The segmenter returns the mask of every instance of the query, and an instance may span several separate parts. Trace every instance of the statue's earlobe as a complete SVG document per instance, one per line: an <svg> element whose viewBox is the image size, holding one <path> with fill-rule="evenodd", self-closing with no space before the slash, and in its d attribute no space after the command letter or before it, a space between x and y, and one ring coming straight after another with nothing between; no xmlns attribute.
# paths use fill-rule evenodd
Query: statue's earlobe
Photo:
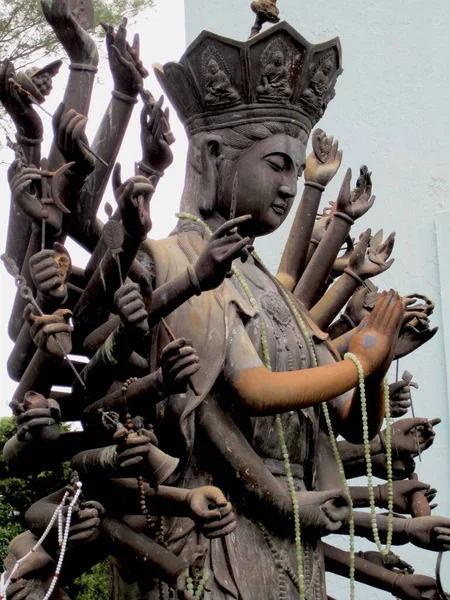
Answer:
<svg viewBox="0 0 450 600"><path fill-rule="evenodd" d="M219 136L209 135L203 142L201 150L201 158L202 168L201 168L203 183L202 187L203 191L203 196L200 200L201 204L201 209L206 212L212 211L216 202L219 182L219 166L222 159L222 141Z"/></svg>

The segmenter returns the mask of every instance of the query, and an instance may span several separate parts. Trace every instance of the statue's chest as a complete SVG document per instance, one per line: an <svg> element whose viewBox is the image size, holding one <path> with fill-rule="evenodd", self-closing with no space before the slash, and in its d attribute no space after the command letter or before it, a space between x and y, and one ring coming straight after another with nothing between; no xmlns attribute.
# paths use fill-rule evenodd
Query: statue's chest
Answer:
<svg viewBox="0 0 450 600"><path fill-rule="evenodd" d="M258 306L258 315L247 324L246 329L255 347L260 354L261 358L265 362L263 347L266 343L270 358L270 368L274 371L290 371L304 369L311 366L307 342L290 308L286 299L271 278L254 265L248 265L243 272L248 286Z"/></svg>

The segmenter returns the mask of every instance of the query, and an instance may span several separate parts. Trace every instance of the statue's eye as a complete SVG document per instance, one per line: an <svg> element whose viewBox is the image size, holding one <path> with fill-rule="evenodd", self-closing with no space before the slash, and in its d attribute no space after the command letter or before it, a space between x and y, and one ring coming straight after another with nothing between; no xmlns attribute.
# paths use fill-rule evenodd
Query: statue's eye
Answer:
<svg viewBox="0 0 450 600"><path fill-rule="evenodd" d="M284 171L285 167L285 162L282 157L270 156L272 157L266 158L266 162L270 165L272 169L278 172Z"/></svg>

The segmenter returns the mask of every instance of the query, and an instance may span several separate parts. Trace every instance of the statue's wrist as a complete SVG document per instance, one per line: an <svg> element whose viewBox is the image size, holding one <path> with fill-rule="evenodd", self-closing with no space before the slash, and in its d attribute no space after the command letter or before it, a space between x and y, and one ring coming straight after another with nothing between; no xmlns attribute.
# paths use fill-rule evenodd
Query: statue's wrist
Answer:
<svg viewBox="0 0 450 600"><path fill-rule="evenodd" d="M319 190L322 194L325 189L325 185L319 183L314 181L305 181L303 185Z"/></svg>
<svg viewBox="0 0 450 600"><path fill-rule="evenodd" d="M139 102L136 96L132 96L126 93L114 89L111 93L112 97L119 100L127 104L132 105L133 105Z"/></svg>
<svg viewBox="0 0 450 600"><path fill-rule="evenodd" d="M158 398L162 399L166 399L168 396L167 390L162 369L161 366L155 373L155 378L156 390Z"/></svg>
<svg viewBox="0 0 450 600"><path fill-rule="evenodd" d="M392 582L391 589L391 593L394 597L399 595L400 588L401 589L399 585L403 578L404 578L404 574L400 573L397 573L394 578Z"/></svg>
<svg viewBox="0 0 450 600"><path fill-rule="evenodd" d="M359 275L349 267L346 267L343 272L344 273L356 281L357 285L362 285L363 281Z"/></svg>
<svg viewBox="0 0 450 600"><path fill-rule="evenodd" d="M91 72L95 75L98 71L98 67L93 64L75 61L71 62L69 65L69 70L74 71L84 71Z"/></svg>
<svg viewBox="0 0 450 600"><path fill-rule="evenodd" d="M37 137L34 131L28 131L30 132L25 131L16 133L16 139L19 144L23 145L34 146L38 146L42 144L43 140L43 136Z"/></svg>
<svg viewBox="0 0 450 600"><path fill-rule="evenodd" d="M345 213L339 211L335 211L333 214L333 217L343 220L351 225L355 224L355 220L351 217Z"/></svg>
<svg viewBox="0 0 450 600"><path fill-rule="evenodd" d="M383 486L381 485L377 485L374 487L375 505L379 508L384 508L385 504L385 502L383 496Z"/></svg>
<svg viewBox="0 0 450 600"><path fill-rule="evenodd" d="M148 178L156 177L159 179L164 176L164 171L161 171L154 168L148 163L150 162L144 160L135 163L135 170L137 175L142 173Z"/></svg>
<svg viewBox="0 0 450 600"><path fill-rule="evenodd" d="M195 269L193 265L189 265L187 268L187 273L190 281L195 293L195 295L199 295L203 292L202 291L201 285L197 276Z"/></svg>

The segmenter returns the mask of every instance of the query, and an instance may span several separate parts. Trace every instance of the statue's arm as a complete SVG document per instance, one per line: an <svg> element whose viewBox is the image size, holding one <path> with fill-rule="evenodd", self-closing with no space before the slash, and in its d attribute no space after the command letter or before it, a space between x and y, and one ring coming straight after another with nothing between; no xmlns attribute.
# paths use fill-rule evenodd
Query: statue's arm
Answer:
<svg viewBox="0 0 450 600"><path fill-rule="evenodd" d="M337 139L333 144L333 137L327 137L323 131L319 129L313 133L313 151L307 158L304 174L305 180L305 187L282 257L277 276L278 280L291 291L293 291L302 275L305 267L310 241L323 191L334 176L339 168L342 158L342 151L338 151L338 144Z"/></svg>

